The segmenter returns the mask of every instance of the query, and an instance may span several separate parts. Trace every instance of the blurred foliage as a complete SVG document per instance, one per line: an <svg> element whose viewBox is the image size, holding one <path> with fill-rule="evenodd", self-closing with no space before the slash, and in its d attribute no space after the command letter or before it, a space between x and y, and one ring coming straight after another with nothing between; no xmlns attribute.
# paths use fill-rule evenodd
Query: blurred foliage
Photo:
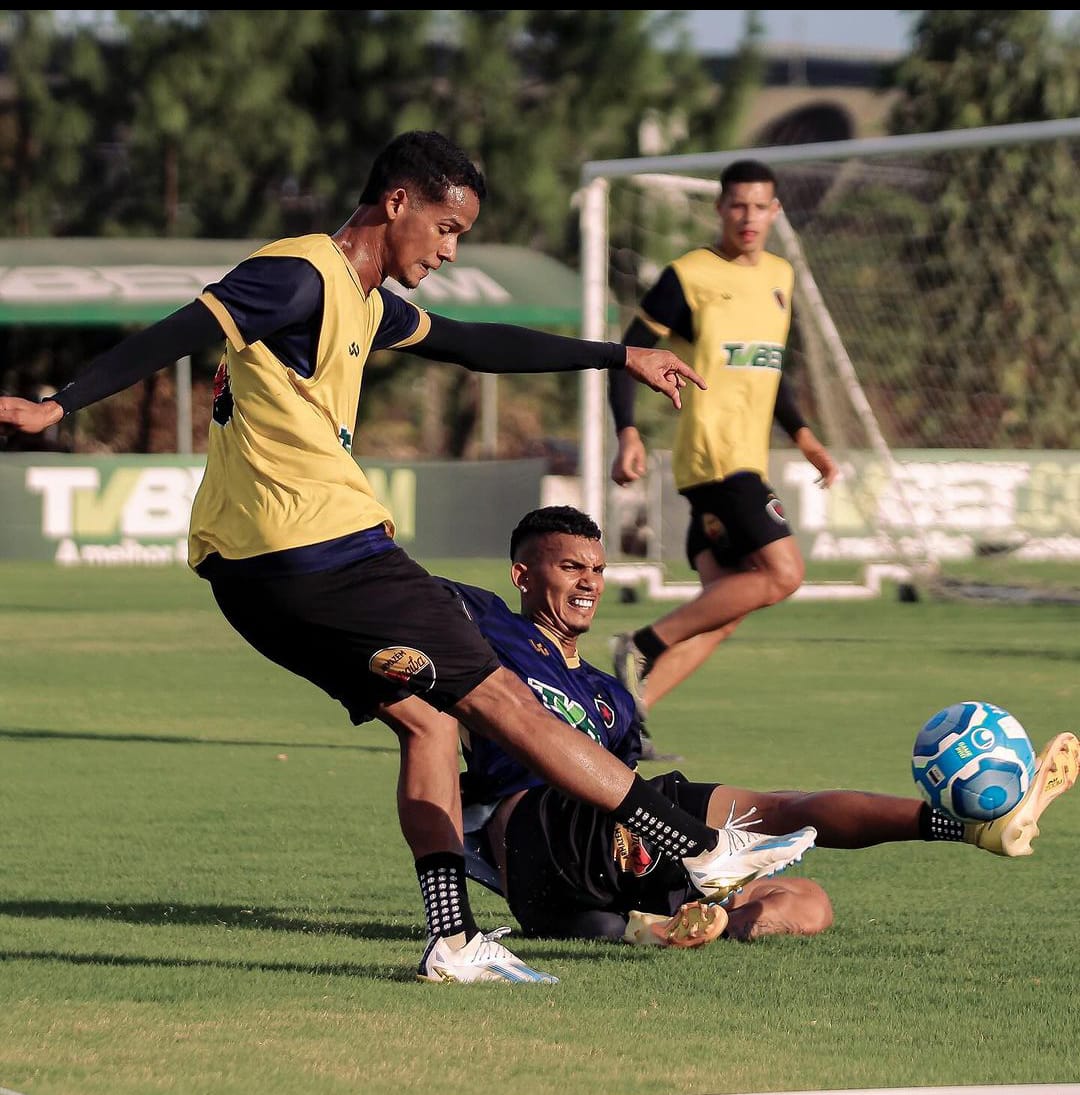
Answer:
<svg viewBox="0 0 1080 1095"><path fill-rule="evenodd" d="M577 266L579 217L573 198L585 160L707 151L729 147L764 76L759 15L749 11L742 44L721 86L710 78L686 33L684 11L355 11L121 10L0 12L0 58L0 230L3 235L267 238L336 229L350 214L376 151L397 132L413 128L438 128L467 148L488 177L490 194L470 239L530 246ZM916 189L898 198L869 188L815 211L828 221L828 254L861 281L904 270L900 294L937 319L943 338L930 347L883 314L879 339L895 356L889 418L902 436L916 423L948 439L969 407L928 406L909 381L912 361L958 390L994 394L981 410L991 444L1076 444L1080 426L1073 313L1080 248L1080 193L1075 156L1061 146L1034 145L936 164L948 183L928 202ZM893 132L915 133L1080 116L1080 59L1076 28L1055 33L1043 11L923 11L916 20L912 51L895 66ZM370 363L358 429L358 451L370 455L471 455L477 451L478 380L463 370L381 353ZM0 329L0 389L27 394L63 382L122 331ZM577 385L563 376L500 380L500 456L522 452L537 438L575 438ZM683 244L664 229L665 208L622 207L643 198L613 195L610 222L615 281L638 288ZM893 263L869 251L864 218L882 219L908 240ZM69 444L107 444L109 414L84 415ZM994 332L1022 332L1024 353L971 351ZM1003 214L992 227L971 222L972 195L990 193ZM623 236L646 217L654 219L655 255ZM971 293L971 270L992 270L993 297ZM131 414L159 413L164 383L152 401L133 394ZM124 444L168 436L145 421ZM197 383L209 381L215 354L194 363ZM664 415L661 401L640 399L645 418Z"/></svg>
<svg viewBox="0 0 1080 1095"><path fill-rule="evenodd" d="M958 143L940 149L778 165L781 201L887 442L897 448L1059 449L1080 447L1080 348L1074 305L1080 294L1080 142L1073 138L987 147ZM1047 11L927 11L917 19L912 51L892 70L892 133L915 134L1080 117L1080 45L1076 29L1054 32ZM717 228L712 196L611 182L612 287L628 323L642 293L672 256L711 241ZM829 438L832 446L866 447L870 442L839 383L809 383L809 371L794 338L788 360L806 417L829 436L830 411L837 428ZM638 398L638 425L650 449L672 447L675 419L663 406ZM800 301L795 311L811 322L814 314ZM774 444L788 443L782 430L773 430ZM768 246L783 251L776 229Z"/></svg>
<svg viewBox="0 0 1080 1095"><path fill-rule="evenodd" d="M572 199L585 160L638 154L642 119L666 119L663 153L709 150L731 132L752 88L717 88L688 40L681 11L350 11L124 10L115 12L9 11L0 16L8 44L11 98L0 102L0 235L262 238L334 230L349 217L376 152L398 131L437 128L464 146L487 174L490 193L470 239L527 245L577 265L577 215ZM400 355L380 355L371 367L357 432L374 454L384 433L394 451L423 448L427 455L460 455L476 448L477 379L462 370L437 367L446 380L421 379L430 368ZM31 349L29 336L0 332L8 353L0 378L4 390L29 392L65 382L80 360L102 348L94 332L53 332L43 353ZM549 376L536 381L537 415L515 429L549 430L548 417L575 427L575 414L547 416L542 408L563 407L577 386ZM507 433L502 450L528 447L522 438ZM103 417L86 415L83 434ZM749 81L753 74L739 70L734 82ZM213 363L196 363L202 380Z"/></svg>
<svg viewBox="0 0 1080 1095"><path fill-rule="evenodd" d="M473 238L525 244L565 258L574 256L572 196L584 160L639 154L639 122L649 114L682 120L670 129L664 152L709 150L734 121L722 101L745 104L745 95L715 86L681 30L684 13L637 11L125 11L60 23L55 12L7 12L12 100L0 104L4 123L0 133L0 231L8 235L134 235L253 238L325 229L347 219L378 149L402 129L438 128L467 148L491 180L491 194Z"/></svg>
<svg viewBox="0 0 1080 1095"><path fill-rule="evenodd" d="M913 292L943 337L919 348L920 367L954 391L985 394L976 411L984 423L983 444L992 447L1068 447L1080 444L1080 354L1077 349L1075 303L1080 292L1080 161L1074 141L986 149L963 157L943 153L928 165L945 180L923 223L909 238L909 249L920 255ZM901 95L891 119L894 133L915 133L1080 117L1080 32L1054 33L1048 11L925 11L916 22L913 50L895 72ZM960 435L974 408L959 401L933 408L932 431L944 441ZM976 210L992 210L992 222Z"/></svg>

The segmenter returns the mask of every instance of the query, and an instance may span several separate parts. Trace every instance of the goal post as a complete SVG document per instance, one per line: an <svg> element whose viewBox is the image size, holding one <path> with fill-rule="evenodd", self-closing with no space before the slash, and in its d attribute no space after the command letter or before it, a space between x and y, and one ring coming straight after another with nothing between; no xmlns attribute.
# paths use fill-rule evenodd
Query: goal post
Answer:
<svg viewBox="0 0 1080 1095"><path fill-rule="evenodd" d="M796 270L796 378L806 414L845 471L825 501L808 489L813 469L778 435L770 460L770 477L784 501L808 560L845 560L864 568L858 584L876 596L882 574L933 583L939 590L988 559L1071 564L1080 559L1080 342L1073 333L1078 281L1080 118L940 133L587 163L579 195L584 338L617 338L659 270L680 253L715 240L717 179L724 166L743 158L761 159L776 170L783 210L767 246L788 258ZM627 491L608 482L612 433L603 373L585 373L581 393L581 470L583 507L611 531L608 544L617 544L626 518ZM641 581L641 565L663 566L681 559L681 545L669 533L684 522L664 518L673 494L661 425L650 439L650 477L667 477L667 487L640 493L650 543L627 581ZM800 596L830 595L807 584ZM620 552L609 548L618 582Z"/></svg>

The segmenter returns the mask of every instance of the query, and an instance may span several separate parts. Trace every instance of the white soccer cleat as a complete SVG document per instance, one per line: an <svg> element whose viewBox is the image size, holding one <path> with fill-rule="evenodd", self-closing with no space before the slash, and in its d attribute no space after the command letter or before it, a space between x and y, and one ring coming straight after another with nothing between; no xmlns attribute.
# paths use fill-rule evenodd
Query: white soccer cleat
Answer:
<svg viewBox="0 0 1080 1095"><path fill-rule="evenodd" d="M421 960L417 974L417 980L446 983L490 982L556 984L559 978L535 970L525 964L497 941L511 930L507 926L488 933L477 932L465 945L458 949L451 948L443 937L437 937L430 940Z"/></svg>
<svg viewBox="0 0 1080 1095"><path fill-rule="evenodd" d="M717 847L698 856L683 858L682 863L694 887L705 896L715 901L723 901L733 892L753 880L772 876L800 861L804 853L814 846L818 830L808 826L782 836L746 832L748 826L759 823L760 819L748 820L755 809L737 818L733 817L734 805L725 824L720 830Z"/></svg>

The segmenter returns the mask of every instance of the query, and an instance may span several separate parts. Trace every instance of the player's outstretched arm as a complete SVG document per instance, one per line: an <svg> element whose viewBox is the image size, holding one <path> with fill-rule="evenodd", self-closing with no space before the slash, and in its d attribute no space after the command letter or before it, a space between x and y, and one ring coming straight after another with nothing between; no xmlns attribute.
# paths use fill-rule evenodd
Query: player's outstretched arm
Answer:
<svg viewBox="0 0 1080 1095"><path fill-rule="evenodd" d="M682 406L679 391L689 379L704 389L704 381L687 365L669 351L623 346L617 343L584 340L507 324L466 323L429 313L430 328L422 339L403 348L427 359L458 364L475 371L498 373L527 373L577 371L587 369L625 369L634 379L669 397L677 408Z"/></svg>
<svg viewBox="0 0 1080 1095"><path fill-rule="evenodd" d="M221 327L207 307L198 301L193 301L166 318L132 335L98 357L73 381L56 395L38 404L14 397L0 398L0 425L8 425L27 433L37 433L58 421L67 413L89 405L125 389L180 359L207 348L223 338Z"/></svg>

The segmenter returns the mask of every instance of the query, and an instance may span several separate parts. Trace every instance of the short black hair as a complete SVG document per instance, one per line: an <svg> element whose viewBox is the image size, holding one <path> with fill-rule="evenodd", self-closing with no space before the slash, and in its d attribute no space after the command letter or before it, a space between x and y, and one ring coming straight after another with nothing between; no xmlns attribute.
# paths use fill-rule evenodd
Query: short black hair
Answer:
<svg viewBox="0 0 1080 1095"><path fill-rule="evenodd" d="M408 131L393 138L376 156L358 204L377 204L386 193L400 186L405 186L425 201L435 203L442 201L451 187L464 186L474 191L479 199L486 197L486 183L483 175L462 149L440 133L433 131Z"/></svg>
<svg viewBox="0 0 1080 1095"><path fill-rule="evenodd" d="M760 161L751 159L744 159L732 163L725 168L720 176L721 194L731 185L742 183L767 182L772 184L775 192L778 188L776 175L768 165Z"/></svg>
<svg viewBox="0 0 1080 1095"><path fill-rule="evenodd" d="M602 536L599 526L583 512L571 506L548 506L531 511L524 516L513 531L510 540L510 558L512 562L517 560L523 546L539 537L550 534L565 534L600 541Z"/></svg>

